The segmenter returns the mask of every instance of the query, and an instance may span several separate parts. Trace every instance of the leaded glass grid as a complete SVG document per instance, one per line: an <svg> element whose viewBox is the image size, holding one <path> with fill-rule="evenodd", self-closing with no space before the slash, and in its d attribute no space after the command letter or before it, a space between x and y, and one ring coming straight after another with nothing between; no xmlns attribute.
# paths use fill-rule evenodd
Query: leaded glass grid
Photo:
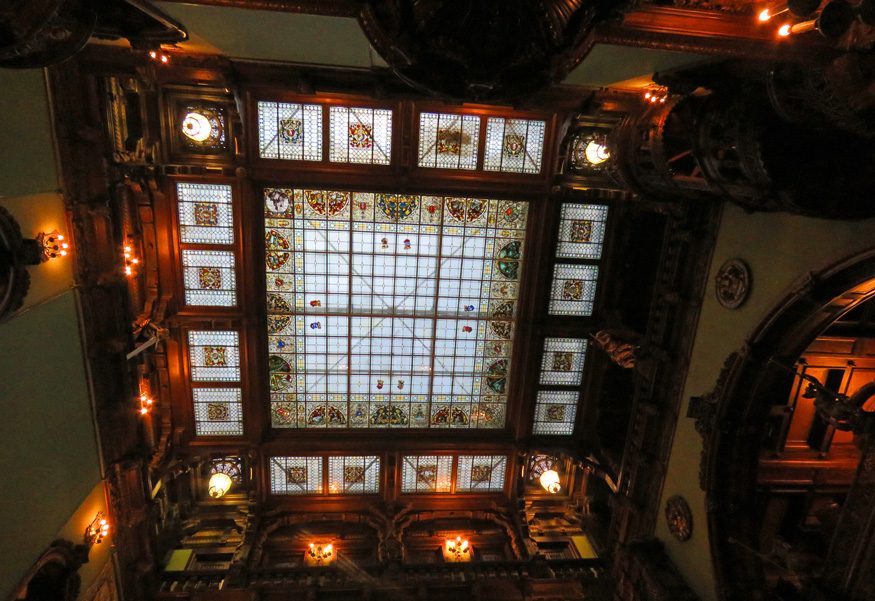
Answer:
<svg viewBox="0 0 875 601"><path fill-rule="evenodd" d="M517 173L538 174L541 170L541 166L546 125L544 121L488 117L484 158L484 170Z"/></svg>
<svg viewBox="0 0 875 601"><path fill-rule="evenodd" d="M237 305L236 288L236 277L235 258L233 252L210 250L182 250L183 277L185 292L185 304L192 306L219 306L232 307Z"/></svg>
<svg viewBox="0 0 875 601"><path fill-rule="evenodd" d="M581 383L587 343L586 339L556 338L546 338L545 340L540 379L540 384L550 384L576 386Z"/></svg>
<svg viewBox="0 0 875 601"><path fill-rule="evenodd" d="M402 464L402 493L450 493L452 484L452 470L453 456L404 456Z"/></svg>
<svg viewBox="0 0 875 601"><path fill-rule="evenodd" d="M592 314L599 268L593 265L583 265L561 264L555 263L548 314L558 315L588 316Z"/></svg>
<svg viewBox="0 0 875 601"><path fill-rule="evenodd" d="M328 458L329 494L370 494L379 492L380 466L380 459L376 456L334 456Z"/></svg>
<svg viewBox="0 0 875 601"><path fill-rule="evenodd" d="M476 170L480 125L480 116L438 113L421 113L420 117L418 166L423 167Z"/></svg>
<svg viewBox="0 0 875 601"><path fill-rule="evenodd" d="M536 399L533 434L540 435L573 435L576 412L579 395L579 391L539 391Z"/></svg>
<svg viewBox="0 0 875 601"><path fill-rule="evenodd" d="M180 239L181 243L206 244L230 244L234 242L232 201L232 190L230 185L220 184L177 183L178 210L180 227Z"/></svg>
<svg viewBox="0 0 875 601"><path fill-rule="evenodd" d="M193 392L195 427L195 436L238 436L243 435L242 398L241 388L194 388Z"/></svg>
<svg viewBox="0 0 875 601"><path fill-rule="evenodd" d="M188 335L191 373L191 379L196 382L213 381L224 382L239 381L240 377L239 348L239 334L235 331L189 331Z"/></svg>
<svg viewBox="0 0 875 601"><path fill-rule="evenodd" d="M323 492L323 457L308 456L306 457L271 457L269 462L271 486L272 494L296 495L319 494Z"/></svg>
<svg viewBox="0 0 875 601"><path fill-rule="evenodd" d="M330 111L330 147L329 158L331 162L388 165L391 159L392 120L392 111L387 109L375 109L359 107L345 107L331 106Z"/></svg>
<svg viewBox="0 0 875 601"><path fill-rule="evenodd" d="M456 487L456 492L504 492L507 457L502 455L496 456L491 455L481 456L474 456L460 455L458 459Z"/></svg>
<svg viewBox="0 0 875 601"><path fill-rule="evenodd" d="M498 428L504 426L508 376L527 215L526 202L447 197L291 189L266 189L265 216L269 360L272 419L274 427L407 427Z"/></svg>
<svg viewBox="0 0 875 601"><path fill-rule="evenodd" d="M597 260L601 257L607 217L609 207L602 205L563 203L561 207L561 215L559 231L559 241L556 253L557 258L588 259Z"/></svg>
<svg viewBox="0 0 875 601"><path fill-rule="evenodd" d="M259 157L270 159L321 161L323 144L322 105L283 102L259 101L257 105L259 146Z"/></svg>

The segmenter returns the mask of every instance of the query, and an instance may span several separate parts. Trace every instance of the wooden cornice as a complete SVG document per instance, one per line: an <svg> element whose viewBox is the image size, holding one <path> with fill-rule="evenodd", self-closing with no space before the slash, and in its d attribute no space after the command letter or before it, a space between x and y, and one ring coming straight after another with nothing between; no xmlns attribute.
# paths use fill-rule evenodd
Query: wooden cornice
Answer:
<svg viewBox="0 0 875 601"><path fill-rule="evenodd" d="M359 4L354 0L167 0L171 2L183 2L190 4L259 10L309 14L340 17L357 17L359 10Z"/></svg>

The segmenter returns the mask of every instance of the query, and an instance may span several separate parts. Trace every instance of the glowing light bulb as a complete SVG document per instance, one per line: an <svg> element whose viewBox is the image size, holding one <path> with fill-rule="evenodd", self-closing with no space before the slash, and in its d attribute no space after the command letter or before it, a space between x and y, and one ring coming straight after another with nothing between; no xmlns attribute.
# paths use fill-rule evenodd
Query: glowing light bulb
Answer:
<svg viewBox="0 0 875 601"><path fill-rule="evenodd" d="M542 473L539 479L539 482L544 489L551 494L557 494L561 489L559 474L554 470L550 469Z"/></svg>
<svg viewBox="0 0 875 601"><path fill-rule="evenodd" d="M211 475L208 486L208 492L211 497L216 498L220 498L226 494L231 487L233 482L227 474L220 472L216 472Z"/></svg>
<svg viewBox="0 0 875 601"><path fill-rule="evenodd" d="M786 37L790 35L791 31L791 25L788 23L784 23L778 30L778 35L781 37Z"/></svg>
<svg viewBox="0 0 875 601"><path fill-rule="evenodd" d="M772 16L768 8L766 8L761 11L758 16L758 20L762 22L765 22L771 19Z"/></svg>

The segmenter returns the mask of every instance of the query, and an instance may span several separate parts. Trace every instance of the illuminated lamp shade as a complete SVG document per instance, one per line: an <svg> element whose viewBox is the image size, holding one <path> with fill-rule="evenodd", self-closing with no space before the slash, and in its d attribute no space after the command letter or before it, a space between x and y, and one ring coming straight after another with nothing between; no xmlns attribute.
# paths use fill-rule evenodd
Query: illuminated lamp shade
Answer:
<svg viewBox="0 0 875 601"><path fill-rule="evenodd" d="M186 114L182 124L182 133L190 139L196 142L204 142L209 139L211 132L211 125L209 119L201 113L193 111Z"/></svg>
<svg viewBox="0 0 875 601"><path fill-rule="evenodd" d="M600 143L595 140L591 140L586 146L584 150L584 156L589 163L593 165L599 165L610 159L610 153L605 145Z"/></svg>
<svg viewBox="0 0 875 601"><path fill-rule="evenodd" d="M232 485L232 480L229 475L221 472L216 472L211 475L208 486L209 495L214 498L221 498L228 492Z"/></svg>
<svg viewBox="0 0 875 601"><path fill-rule="evenodd" d="M539 479L540 484L545 490L551 494L557 494L561 489L559 474L554 470L550 469L543 472Z"/></svg>

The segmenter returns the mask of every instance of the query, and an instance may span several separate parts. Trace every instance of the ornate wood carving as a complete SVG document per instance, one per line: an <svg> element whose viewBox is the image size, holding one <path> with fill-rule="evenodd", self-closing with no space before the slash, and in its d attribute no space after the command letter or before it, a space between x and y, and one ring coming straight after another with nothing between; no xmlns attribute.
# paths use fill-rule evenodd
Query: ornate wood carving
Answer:
<svg viewBox="0 0 875 601"><path fill-rule="evenodd" d="M669 498L666 503L665 510L665 517L670 532L678 541L685 542L691 538L693 530L693 518L691 510L686 500L682 497L677 495Z"/></svg>
<svg viewBox="0 0 875 601"><path fill-rule="evenodd" d="M715 278L715 294L719 303L727 309L736 309L742 306L750 294L751 288L751 274L749 266L742 260L737 258L728 260L719 268Z"/></svg>

